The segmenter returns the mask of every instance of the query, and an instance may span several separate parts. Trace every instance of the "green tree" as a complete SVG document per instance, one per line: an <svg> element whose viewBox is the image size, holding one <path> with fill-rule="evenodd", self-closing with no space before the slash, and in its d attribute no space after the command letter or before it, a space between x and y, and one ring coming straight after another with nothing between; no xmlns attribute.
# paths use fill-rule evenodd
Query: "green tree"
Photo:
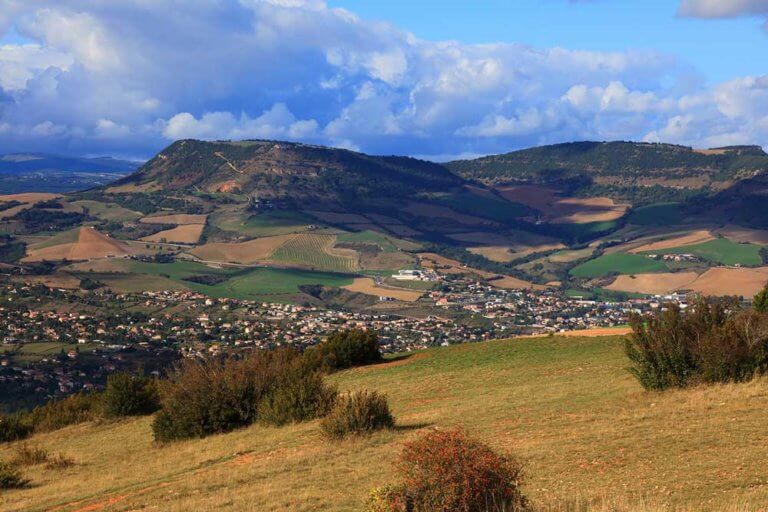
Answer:
<svg viewBox="0 0 768 512"><path fill-rule="evenodd" d="M758 292L755 296L753 300L753 309L760 313L768 313L768 283L760 292Z"/></svg>

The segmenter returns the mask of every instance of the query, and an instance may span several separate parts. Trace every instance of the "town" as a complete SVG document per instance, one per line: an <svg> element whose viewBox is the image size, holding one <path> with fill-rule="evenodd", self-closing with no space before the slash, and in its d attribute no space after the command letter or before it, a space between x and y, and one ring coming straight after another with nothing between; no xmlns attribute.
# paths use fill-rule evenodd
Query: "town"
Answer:
<svg viewBox="0 0 768 512"><path fill-rule="evenodd" d="M222 298L214 299L198 293L186 291L127 293L57 289L17 282L4 284L0 291L0 380L12 405L31 406L55 397L102 387L110 373L129 370L159 375L178 358L236 354L240 351L290 346L301 349L314 345L335 330L358 328L375 330L384 353L406 352L429 347L481 341L491 339L625 325L630 312L645 313L672 301L685 306L685 296L677 295L616 301L567 296L559 290L506 290L463 278L450 277L423 298L431 304L430 314L415 317L376 312L336 310L304 305L262 303Z"/></svg>

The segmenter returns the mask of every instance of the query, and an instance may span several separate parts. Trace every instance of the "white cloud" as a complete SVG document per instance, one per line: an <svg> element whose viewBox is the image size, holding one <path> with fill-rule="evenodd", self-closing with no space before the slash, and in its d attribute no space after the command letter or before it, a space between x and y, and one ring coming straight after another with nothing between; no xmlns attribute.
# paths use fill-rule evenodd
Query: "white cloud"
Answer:
<svg viewBox="0 0 768 512"><path fill-rule="evenodd" d="M707 18L721 18L761 14L768 14L768 0L681 0L679 11L681 15L694 17Z"/></svg>
<svg viewBox="0 0 768 512"><path fill-rule="evenodd" d="M466 45L454 41L436 42L422 40L389 24L364 21L346 10L330 8L321 0L244 0L234 1L186 0L182 16L167 16L180 8L180 0L3 0L0 4L0 33L11 25L34 44L0 46L0 126L5 127L0 150L35 149L89 153L151 154L174 138L195 137L210 139L278 138L339 145L373 152L431 155L484 154L534 144L593 138L654 138L699 145L722 140L743 140L768 145L766 78L746 77L706 88L697 84L669 89L684 72L672 58L652 51L605 52L534 48L521 44ZM686 1L681 13L705 15L705 2ZM758 13L759 2L743 2L742 9L719 14Z"/></svg>

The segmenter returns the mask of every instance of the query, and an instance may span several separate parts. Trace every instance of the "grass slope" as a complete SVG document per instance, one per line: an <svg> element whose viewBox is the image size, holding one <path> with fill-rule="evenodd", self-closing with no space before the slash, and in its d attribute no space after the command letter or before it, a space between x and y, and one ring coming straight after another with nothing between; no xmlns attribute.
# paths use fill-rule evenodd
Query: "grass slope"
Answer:
<svg viewBox="0 0 768 512"><path fill-rule="evenodd" d="M641 255L615 253L617 254L607 254L586 262L575 267L571 270L571 274L576 277L592 278L616 274L635 274L653 272L660 272L668 270L665 264Z"/></svg>
<svg viewBox="0 0 768 512"><path fill-rule="evenodd" d="M343 389L375 389L387 393L400 427L394 431L335 445L321 440L316 422L279 429L256 426L229 434L163 446L152 444L149 418L75 427L33 437L31 442L74 458L78 464L61 472L32 467L25 474L35 482L31 489L0 493L0 509L5 511L56 510L182 510L337 511L361 510L369 489L392 481L391 465L403 443L434 427L461 426L499 450L512 451L526 463L525 491L540 510L693 511L757 510L768 501L768 434L764 427L768 396L768 381L658 393L645 393L628 373L619 338L566 338L556 337L494 342L430 350L398 361L345 372L331 379ZM591 502L605 499L622 507L574 507L574 501ZM676 508L642 507L640 502L666 504ZM0 446L0 458L10 457L10 446Z"/></svg>
<svg viewBox="0 0 768 512"><path fill-rule="evenodd" d="M761 246L747 243L738 243L722 238L721 238L698 244L678 247L656 251L650 251L650 253L661 254L692 254L702 259L713 263L729 265L758 266L762 264L762 258L760 255Z"/></svg>

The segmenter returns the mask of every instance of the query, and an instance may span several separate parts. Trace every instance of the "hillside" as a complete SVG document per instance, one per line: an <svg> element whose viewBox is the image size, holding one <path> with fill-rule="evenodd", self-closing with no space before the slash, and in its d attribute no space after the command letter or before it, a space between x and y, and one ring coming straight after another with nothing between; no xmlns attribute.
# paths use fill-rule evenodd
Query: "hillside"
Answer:
<svg viewBox="0 0 768 512"><path fill-rule="evenodd" d="M738 146L700 150L669 144L618 142L577 142L538 147L475 159L451 162L445 165L457 174L467 179L479 180L487 184L501 184L525 182L548 185L570 191L590 195L600 192L612 197L647 202L653 198L683 198L687 195L682 190L703 192L716 191L729 187L734 181L750 177L757 171L768 169L768 155L758 146Z"/></svg>
<svg viewBox="0 0 768 512"><path fill-rule="evenodd" d="M343 389L374 389L387 393L400 427L394 431L335 444L321 439L316 422L280 428L252 427L224 435L160 446L153 444L148 418L77 426L33 437L30 443L73 458L76 465L59 471L36 466L25 471L34 484L27 490L3 492L0 496L0 508L5 511L187 510L334 511L361 510L369 489L392 482L392 463L403 443L433 428L459 425L499 450L513 452L525 462L525 491L539 510L628 511L718 511L757 510L768 501L768 471L765 461L768 438L764 426L768 395L768 383L764 381L655 393L645 392L629 374L619 338L558 337L501 341L427 350L383 364L344 372L331 378ZM0 457L8 456L11 447L1 446Z"/></svg>

